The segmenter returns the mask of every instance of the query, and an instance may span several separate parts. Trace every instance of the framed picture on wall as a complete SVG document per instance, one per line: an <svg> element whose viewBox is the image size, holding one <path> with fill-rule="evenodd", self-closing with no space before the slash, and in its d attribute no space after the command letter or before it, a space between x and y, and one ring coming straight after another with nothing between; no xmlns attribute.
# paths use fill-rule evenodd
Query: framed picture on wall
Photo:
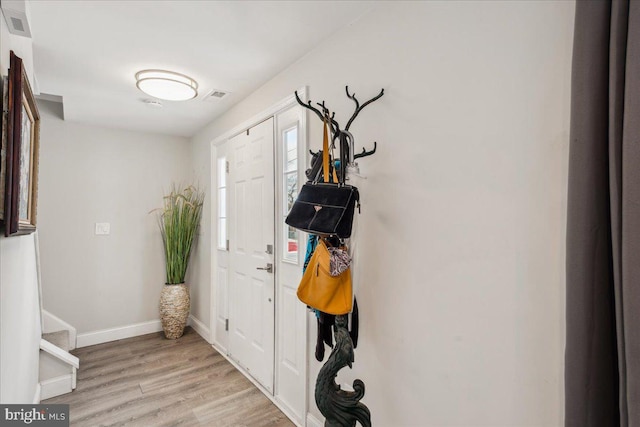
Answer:
<svg viewBox="0 0 640 427"><path fill-rule="evenodd" d="M36 228L38 181L39 138L40 115L21 59L11 51L10 58L10 66L8 80L8 106L6 140L6 144L3 148L5 157L5 171L4 216L5 236L28 234L34 232Z"/></svg>
<svg viewBox="0 0 640 427"><path fill-rule="evenodd" d="M4 208L5 192L6 184L5 186L6 166L6 150L8 138L8 134L7 130L8 126L8 77L4 76L0 76L0 92L2 103L2 112L0 124L0 220L4 220Z"/></svg>

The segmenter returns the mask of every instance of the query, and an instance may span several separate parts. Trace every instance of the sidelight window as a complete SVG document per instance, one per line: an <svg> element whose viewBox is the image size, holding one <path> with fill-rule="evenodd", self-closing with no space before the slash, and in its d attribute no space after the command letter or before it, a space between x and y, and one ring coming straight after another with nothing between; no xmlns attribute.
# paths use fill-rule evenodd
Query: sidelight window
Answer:
<svg viewBox="0 0 640 427"><path fill-rule="evenodd" d="M298 130L297 126L288 129L283 132L284 152L283 172L284 194L284 212L285 218L292 206L297 196L298 192ZM284 231L284 248L283 252L285 260L290 261L297 262L298 258L298 230L297 230L285 224Z"/></svg>
<svg viewBox="0 0 640 427"><path fill-rule="evenodd" d="M218 170L217 188L218 210L217 214L218 222L218 249L224 250L228 249L227 246L227 200L226 195L227 161L225 156L218 159L217 172Z"/></svg>

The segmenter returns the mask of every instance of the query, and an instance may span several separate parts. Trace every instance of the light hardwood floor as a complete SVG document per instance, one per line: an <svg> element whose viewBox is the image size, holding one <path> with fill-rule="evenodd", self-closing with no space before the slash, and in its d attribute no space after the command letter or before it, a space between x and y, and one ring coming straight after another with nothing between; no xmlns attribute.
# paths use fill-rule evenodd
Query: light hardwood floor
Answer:
<svg viewBox="0 0 640 427"><path fill-rule="evenodd" d="M234 426L295 426L288 418L248 380L194 331L188 327L184 336L177 340L166 340L161 332L78 349L72 352L80 359L77 388L74 392L41 402L70 404L71 426L141 426L145 427L166 426L209 426L213 427Z"/></svg>

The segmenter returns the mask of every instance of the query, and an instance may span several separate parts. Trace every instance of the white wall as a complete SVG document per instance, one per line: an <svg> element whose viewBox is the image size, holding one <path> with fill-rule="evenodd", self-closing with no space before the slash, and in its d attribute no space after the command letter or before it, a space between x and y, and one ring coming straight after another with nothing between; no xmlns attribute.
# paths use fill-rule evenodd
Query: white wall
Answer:
<svg viewBox="0 0 640 427"><path fill-rule="evenodd" d="M150 211L161 206L163 196L173 182L188 182L190 169L189 143L183 138L95 127L61 120L56 113L57 104L38 100L41 118L40 178L38 216L42 271L44 308L77 328L78 334L159 319L158 305L160 292L165 281L165 275L162 243L155 216ZM99 236L94 234L95 222L110 222L111 235Z"/></svg>
<svg viewBox="0 0 640 427"><path fill-rule="evenodd" d="M0 239L0 318L0 403L33 403L39 378L39 349L41 330L34 241L33 235Z"/></svg>
<svg viewBox="0 0 640 427"><path fill-rule="evenodd" d="M354 275L360 307L360 342L353 371L341 374L341 383L362 377L367 387L365 399L376 425L466 426L560 426L563 418L564 250L569 114L570 76L574 2L493 2L382 2L359 20L332 37L192 138L193 156L208 173L209 143L217 136L307 84L313 101L325 99L344 126L354 106L343 92L347 83L362 101L385 88L385 96L362 112L351 129L360 147L378 141L378 154L360 161L361 171L369 179L358 181L363 207L353 244L356 254ZM320 146L321 123L311 116L311 144ZM204 261L198 265L205 281L211 267ZM313 373L320 365L312 360Z"/></svg>
<svg viewBox="0 0 640 427"><path fill-rule="evenodd" d="M190 163L193 169L194 179L206 192L203 208L203 213L199 235L192 252L191 264L188 269L186 279L191 288L191 315L202 322L208 329L210 326L210 304L211 292L210 285L211 263L211 229L210 225L211 211L211 199L216 196L210 192L211 180L211 153L208 144L190 145L191 155Z"/></svg>
<svg viewBox="0 0 640 427"><path fill-rule="evenodd" d="M41 334L39 302L35 258L35 249L33 235L5 238L2 230L0 238L0 403L32 403L37 392L39 355L39 345ZM23 59L28 77L33 83L32 52L31 40L10 34L3 16L0 11L0 75L6 76L9 65L9 53L11 49Z"/></svg>

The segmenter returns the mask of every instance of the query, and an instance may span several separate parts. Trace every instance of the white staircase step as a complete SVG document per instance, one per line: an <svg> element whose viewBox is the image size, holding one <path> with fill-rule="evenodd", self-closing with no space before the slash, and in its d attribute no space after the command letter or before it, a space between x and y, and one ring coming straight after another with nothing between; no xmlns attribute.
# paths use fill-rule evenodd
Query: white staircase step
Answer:
<svg viewBox="0 0 640 427"><path fill-rule="evenodd" d="M40 341L39 380L41 387L41 399L45 399L68 393L76 388L77 372L77 368L79 368L79 359L75 356L69 353L66 349L69 345L68 334L66 330L60 332L44 334Z"/></svg>
<svg viewBox="0 0 640 427"><path fill-rule="evenodd" d="M43 309L42 312L43 328L42 333L51 333L64 330L68 331L68 335L69 347L72 350L76 348L76 344L77 332L73 326Z"/></svg>
<svg viewBox="0 0 640 427"><path fill-rule="evenodd" d="M69 344L69 331L65 330L55 332L45 333L41 336L45 340L59 348L65 351L70 351Z"/></svg>
<svg viewBox="0 0 640 427"><path fill-rule="evenodd" d="M40 349L57 359L61 362L77 368L75 369L79 368L79 359L75 356L68 352L52 344L44 339L40 339Z"/></svg>

